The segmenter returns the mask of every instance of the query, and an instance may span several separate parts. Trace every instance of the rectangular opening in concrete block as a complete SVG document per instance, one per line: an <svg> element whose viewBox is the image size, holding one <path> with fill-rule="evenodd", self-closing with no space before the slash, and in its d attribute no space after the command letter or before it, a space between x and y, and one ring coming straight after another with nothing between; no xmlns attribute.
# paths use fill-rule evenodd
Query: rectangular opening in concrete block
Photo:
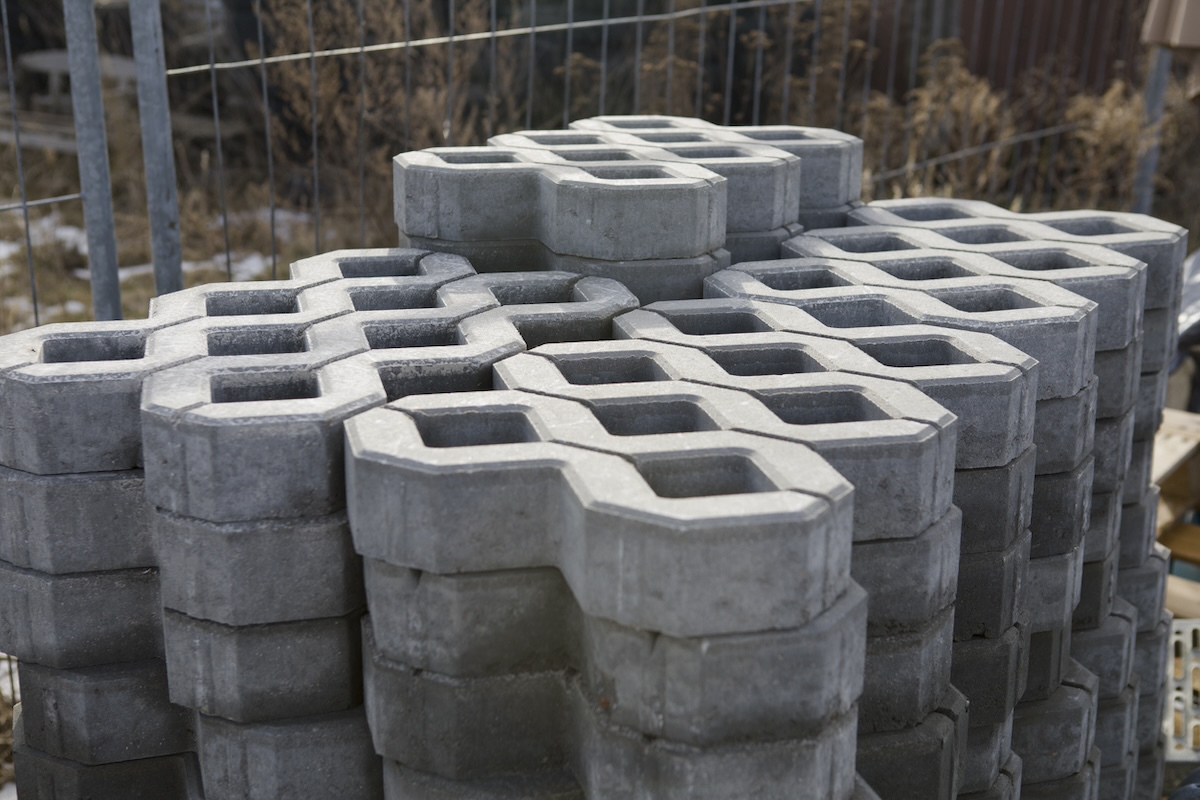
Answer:
<svg viewBox="0 0 1200 800"><path fill-rule="evenodd" d="M630 161L639 160L635 154L624 150L595 150L582 152L578 151L562 151L554 150L554 154L568 161L583 162L612 161Z"/></svg>
<svg viewBox="0 0 1200 800"><path fill-rule="evenodd" d="M697 133L669 132L658 133L638 134L637 138L650 143L661 143L665 144L674 143L694 143L707 141L706 137Z"/></svg>
<svg viewBox="0 0 1200 800"><path fill-rule="evenodd" d="M669 180L675 177L661 167L645 164L637 165L622 165L582 167L591 175L602 180Z"/></svg>
<svg viewBox="0 0 1200 800"><path fill-rule="evenodd" d="M1136 232L1135 228L1123 225L1111 219L1103 217L1087 218L1056 220L1048 221L1043 223L1057 230L1071 235L1084 236L1103 236Z"/></svg>
<svg viewBox="0 0 1200 800"><path fill-rule="evenodd" d="M914 221L933 221L955 219L967 219L972 217L951 203L940 203L924 202L916 205L903 205L885 209L905 220Z"/></svg>
<svg viewBox="0 0 1200 800"><path fill-rule="evenodd" d="M709 145L673 147L668 146L663 148L676 155L693 160L712 160L754 157L742 149L726 145Z"/></svg>
<svg viewBox="0 0 1200 800"><path fill-rule="evenodd" d="M679 330L687 335L709 335L744 334L768 332L772 330L769 325L755 315L749 312L733 310L713 310L702 313L680 314L664 311L659 312Z"/></svg>
<svg viewBox="0 0 1200 800"><path fill-rule="evenodd" d="M1002 287L966 292L955 292L936 295L939 300L954 308L967 313L983 313L1042 307L1038 303L1014 291Z"/></svg>
<svg viewBox="0 0 1200 800"><path fill-rule="evenodd" d="M303 352L308 348L303 331L289 328L263 327L210 331L207 336L207 351L209 356L232 356L295 353Z"/></svg>
<svg viewBox="0 0 1200 800"><path fill-rule="evenodd" d="M648 119L611 119L607 121L612 127L620 129L643 129L674 128L679 127L677 121L660 117L652 117Z"/></svg>
<svg viewBox="0 0 1200 800"><path fill-rule="evenodd" d="M355 311L368 311L431 308L437 307L436 291L433 287L413 286L379 287L380 286L348 288L348 292Z"/></svg>
<svg viewBox="0 0 1200 800"><path fill-rule="evenodd" d="M799 129L769 131L740 130L739 133L753 139L761 141L805 141L817 139L821 137L811 135Z"/></svg>
<svg viewBox="0 0 1200 800"><path fill-rule="evenodd" d="M417 320L399 320L364 323L363 330L369 345L373 349L385 349L442 346L452 346L460 343L457 326L453 320Z"/></svg>
<svg viewBox="0 0 1200 800"><path fill-rule="evenodd" d="M707 352L728 374L741 376L787 375L826 371L820 363L799 346L768 346L766 347L710 348Z"/></svg>
<svg viewBox="0 0 1200 800"><path fill-rule="evenodd" d="M785 271L767 271L760 274L751 273L763 284L776 291L790 291L847 286L852 284L829 269L802 269Z"/></svg>
<svg viewBox="0 0 1200 800"><path fill-rule="evenodd" d="M526 134L526 138L540 145L557 146L590 145L605 144L604 140L595 135L564 131L560 132L550 132Z"/></svg>
<svg viewBox="0 0 1200 800"><path fill-rule="evenodd" d="M516 157L512 154L503 150L488 148L482 148L472 152L465 151L459 152L433 153L443 161L450 164L480 164L513 163L517 161Z"/></svg>
<svg viewBox="0 0 1200 800"><path fill-rule="evenodd" d="M590 356L583 358L556 358L554 362L559 371L568 382L575 385L593 385L648 382L666 380L670 378L651 356L630 353Z"/></svg>
<svg viewBox="0 0 1200 800"><path fill-rule="evenodd" d="M447 363L443 369L431 369L416 371L410 366L401 364L379 366L377 372L389 402L413 395L488 390L492 388L490 363L486 368L471 368L461 364L451 365Z"/></svg>
<svg viewBox="0 0 1200 800"><path fill-rule="evenodd" d="M872 263L875 267L900 280L916 281L935 280L963 277L969 277L975 274L955 261L952 257L932 257L909 261L883 261Z"/></svg>
<svg viewBox="0 0 1200 800"><path fill-rule="evenodd" d="M884 232L860 233L856 231L851 235L839 235L829 241L845 252L863 253L910 250L919 247L906 239L902 234L891 232Z"/></svg>
<svg viewBox="0 0 1200 800"><path fill-rule="evenodd" d="M803 310L828 327L839 328L870 327L908 324L914 321L910 316L884 299L871 297L858 298L819 303L811 303L803 306Z"/></svg>
<svg viewBox="0 0 1200 800"><path fill-rule="evenodd" d="M808 392L777 392L756 394L760 400L784 422L795 425L815 425L883 420L891 418L860 392L849 390L836 391Z"/></svg>
<svg viewBox="0 0 1200 800"><path fill-rule="evenodd" d="M750 458L738 454L700 455L640 459L636 467L655 494L664 498L686 498L770 492L777 491L778 487L768 478Z"/></svg>
<svg viewBox="0 0 1200 800"><path fill-rule="evenodd" d="M50 338L43 341L41 359L43 363L72 363L79 362L133 360L143 358L145 353L145 342L143 337L132 334L122 334L108 335L99 334L95 335Z"/></svg>
<svg viewBox="0 0 1200 800"><path fill-rule="evenodd" d="M536 442L541 440L526 414L517 410L499 408L494 410L482 409L411 412L424 444L432 448L447 448L516 443Z"/></svg>
<svg viewBox="0 0 1200 800"><path fill-rule="evenodd" d="M1027 241L1028 238L1006 226L999 225L973 225L955 229L938 230L946 237L963 244L981 245L1012 242Z"/></svg>
<svg viewBox="0 0 1200 800"><path fill-rule="evenodd" d="M1019 269L1034 271L1047 271L1093 267L1093 263L1063 250L1048 250L1046 251L1016 251L1004 253L999 256L1002 261Z"/></svg>
<svg viewBox="0 0 1200 800"><path fill-rule="evenodd" d="M593 407L593 413L607 431L616 436L634 436L716 430L720 428L697 403L685 400L630 401L617 404L601 404Z"/></svg>
<svg viewBox="0 0 1200 800"><path fill-rule="evenodd" d="M573 283L563 282L548 283L538 282L531 284L517 281L499 282L489 287L493 296L502 306L554 303L568 303L574 301L574 290Z"/></svg>
<svg viewBox="0 0 1200 800"><path fill-rule="evenodd" d="M857 343L858 348L885 366L900 368L938 366L971 363L977 362L951 343L941 339L924 339L904 341L868 343Z"/></svg>
<svg viewBox="0 0 1200 800"><path fill-rule="evenodd" d="M289 313L298 313L297 293L293 291L261 290L259 291L213 292L206 296L206 312L208 316L226 316L259 315Z"/></svg>
<svg viewBox="0 0 1200 800"><path fill-rule="evenodd" d="M417 275L421 259L425 253L416 252L402 255L339 258L337 263L343 278L407 277Z"/></svg>
<svg viewBox="0 0 1200 800"><path fill-rule="evenodd" d="M260 402L286 400L311 399L320 396L319 382L313 373L298 372L251 372L214 375L211 381L211 398L214 403Z"/></svg>

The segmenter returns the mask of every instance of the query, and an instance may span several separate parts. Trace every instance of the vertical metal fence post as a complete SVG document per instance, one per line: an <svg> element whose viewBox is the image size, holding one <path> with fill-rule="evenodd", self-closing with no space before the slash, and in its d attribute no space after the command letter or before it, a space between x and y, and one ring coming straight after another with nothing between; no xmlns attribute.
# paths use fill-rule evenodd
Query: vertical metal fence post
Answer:
<svg viewBox="0 0 1200 800"><path fill-rule="evenodd" d="M170 113L162 35L160 0L130 0L130 19L137 75L138 103L147 194L147 208L151 231L151 243L156 293L161 295L183 289L181 249L176 177L172 143Z"/></svg>
<svg viewBox="0 0 1200 800"><path fill-rule="evenodd" d="M1155 48L1151 58L1152 64L1151 71L1145 93L1145 126L1152 129L1153 143L1139 159L1135 180L1132 211L1139 213L1149 214L1152 210L1154 191L1154 181L1160 153L1160 132L1156 129L1162 119L1166 88L1171 68L1172 54L1168 48Z"/></svg>
<svg viewBox="0 0 1200 800"><path fill-rule="evenodd" d="M94 317L99 320L120 319L122 315L110 181L107 141L93 4L92 0L64 0L64 19L67 42L72 101L91 281Z"/></svg>

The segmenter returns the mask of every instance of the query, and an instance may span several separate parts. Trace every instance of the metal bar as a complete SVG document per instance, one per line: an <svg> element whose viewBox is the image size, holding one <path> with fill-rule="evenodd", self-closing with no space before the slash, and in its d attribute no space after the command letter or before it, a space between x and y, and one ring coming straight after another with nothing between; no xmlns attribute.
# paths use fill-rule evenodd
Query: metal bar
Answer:
<svg viewBox="0 0 1200 800"><path fill-rule="evenodd" d="M910 59L908 79L908 89L910 93L919 83L919 67L920 47L925 0L917 0L911 20L910 49ZM905 130L904 147L905 159L915 160L916 154L912 147L912 136L913 104L906 99L905 106Z"/></svg>
<svg viewBox="0 0 1200 800"><path fill-rule="evenodd" d="M93 4L91 0L64 0L64 19L68 49L72 101L86 233L94 315L97 320L121 319L122 315L106 132Z"/></svg>
<svg viewBox="0 0 1200 800"><path fill-rule="evenodd" d="M602 13L601 58L601 71L598 102L599 110L599 115L604 115L606 106L607 73L608 59L609 25L610 0L603 0Z"/></svg>
<svg viewBox="0 0 1200 800"><path fill-rule="evenodd" d="M737 23L737 11L731 9L729 13L729 22L727 34L727 53L724 100L723 124L727 126L731 124L733 73L737 39L736 27Z"/></svg>
<svg viewBox="0 0 1200 800"><path fill-rule="evenodd" d="M1004 0L997 0L993 10L992 35L988 55L988 81L994 88L999 80L996 71L998 65L998 56L1000 45L1001 26L1000 22L1003 15Z"/></svg>
<svg viewBox="0 0 1200 800"><path fill-rule="evenodd" d="M633 114L640 114L641 102L641 83L642 61L643 35L644 0L637 0L635 14L638 20L635 26L634 75L633 100Z"/></svg>
<svg viewBox="0 0 1200 800"><path fill-rule="evenodd" d="M490 60L488 106L487 133L489 138L495 133L495 101L498 92L497 83L497 0L490 0L489 20L490 44ZM407 118L407 96L410 89L408 83L406 67L406 120ZM405 1L406 14L408 0ZM409 50L406 46L406 58ZM408 32L406 20L406 37Z"/></svg>
<svg viewBox="0 0 1200 800"><path fill-rule="evenodd" d="M1022 190L1022 198L1026 199L1037 193L1037 183L1040 176L1040 153L1042 140L1038 139L1033 142L1030 168L1025 171L1026 180ZM1063 3L1055 3L1051 24L1051 29L1048 42L1059 42L1059 34L1061 30Z"/></svg>
<svg viewBox="0 0 1200 800"><path fill-rule="evenodd" d="M319 155L317 79L315 55L309 59L310 69L311 138L313 165L313 202L314 224L314 253L321 253L320 187ZM310 54L315 54L315 40L312 6L312 0L305 0Z"/></svg>
<svg viewBox="0 0 1200 800"><path fill-rule="evenodd" d="M1100 40L1101 48L1101 59L1095 89L1098 94L1102 94L1106 87L1109 62L1109 45L1111 44L1113 19L1117 12L1115 8L1111 8L1105 16L1103 34Z"/></svg>
<svg viewBox="0 0 1200 800"><path fill-rule="evenodd" d="M564 92L562 122L562 127L567 128L570 122L572 66L573 42L574 0L566 0L566 10L568 27L566 33L566 50L564 66Z"/></svg>
<svg viewBox="0 0 1200 800"><path fill-rule="evenodd" d="M528 35L528 45L529 49L527 83L527 101L525 119L525 128L530 130L533 126L532 118L534 102L534 95L536 64L536 42L537 0L529 0L530 26L530 31Z"/></svg>
<svg viewBox="0 0 1200 800"><path fill-rule="evenodd" d="M412 60L412 49L407 46L411 38L411 0L403 0L402 10L405 41L404 52L405 59L404 70L404 151L412 150L411 132ZM493 43L493 60L491 73L494 79L496 72L495 56ZM495 4L496 0L492 0L492 10L493 30L495 19ZM495 96L494 90L490 95ZM489 113L491 108L489 104Z"/></svg>
<svg viewBox="0 0 1200 800"><path fill-rule="evenodd" d="M780 124L788 124L789 118L790 84L791 86L794 36L796 17L796 0L792 0L789 4L786 31L786 37L784 59L784 73L782 77L781 115Z"/></svg>
<svg viewBox="0 0 1200 800"><path fill-rule="evenodd" d="M694 115L697 119L703 116L703 105L702 101L703 95L705 60L706 54L705 50L707 22L707 13L700 13L699 18L697 48L697 67L696 88L694 108ZM704 12L706 0L701 0L700 10Z"/></svg>
<svg viewBox="0 0 1200 800"><path fill-rule="evenodd" d="M667 59L666 74L666 114L673 114L673 87L675 52L675 37L676 33L675 16L675 0L669 0L668 12L669 16L668 27Z"/></svg>
<svg viewBox="0 0 1200 800"><path fill-rule="evenodd" d="M822 0L813 0L814 18L810 63L808 68L809 86L808 106L805 117L809 125L815 125L817 87L818 77L820 72L819 61L821 26Z"/></svg>
<svg viewBox="0 0 1200 800"><path fill-rule="evenodd" d="M160 0L130 0L129 12L137 76L137 94L151 238L151 246L156 294L165 294L183 289L182 262L177 191L169 101L166 83Z"/></svg>
<svg viewBox="0 0 1200 800"><path fill-rule="evenodd" d="M1079 26L1082 4L1081 0L1074 0L1072 7L1072 15L1068 34L1061 52L1070 53L1079 33ZM1059 116L1065 112L1067 101L1068 78L1071 62L1065 55L1062 59L1061 73L1057 82ZM1049 190L1056 162L1060 138L1056 136L1051 138L1046 171L1041 190Z"/></svg>
<svg viewBox="0 0 1200 800"><path fill-rule="evenodd" d="M1154 196L1154 180L1157 170L1161 146L1161 141L1159 128L1163 113L1166 90L1171 69L1172 55L1168 48L1154 47L1151 56L1152 66L1145 92L1146 128L1152 129L1153 143L1141 157L1138 162L1134 186L1134 200L1131 211L1148 214L1152 211Z"/></svg>
<svg viewBox="0 0 1200 800"><path fill-rule="evenodd" d="M265 144L267 163L269 195L269 218L271 249L271 273L273 281L277 276L277 242L275 188L271 118L266 70L264 36L262 21L261 0L255 0L255 7L258 47L260 58L260 77L265 129Z"/></svg>
<svg viewBox="0 0 1200 800"><path fill-rule="evenodd" d="M81 200L84 196L80 193L69 194L34 200L24 200L14 203L0 205L0 213L56 204L76 200ZM18 173L18 183L23 186L22 171L19 164ZM0 0L0 2L6 2L6 0Z"/></svg>
<svg viewBox="0 0 1200 800"><path fill-rule="evenodd" d="M450 0L447 4L447 12L448 18L446 52L446 109L443 127L443 137L447 146L451 146L453 142L453 119L455 99L454 58L455 0Z"/></svg>
<svg viewBox="0 0 1200 800"><path fill-rule="evenodd" d="M871 0L869 15L868 35L862 94L862 121L860 138L866 140L869 117L871 82L875 60L875 53L879 5L879 0Z"/></svg>
<svg viewBox="0 0 1200 800"><path fill-rule="evenodd" d="M551 23L534 26L520 26L492 32L482 31L456 35L455 40L460 43L526 36L532 31L539 34L564 32L568 27L566 23ZM673 12L676 19L683 19L748 6L756 7L760 4L769 7L789 5L793 0L732 0L731 2L708 5ZM272 56L266 59L269 65L303 60L358 55L359 47L353 46ZM364 49L368 53L384 52L445 45L448 37L437 36L414 40L396 41L369 45ZM639 21L636 16L608 18L600 20L586 20L574 22L573 27L578 30L616 26L634 25ZM219 71L252 67L258 65L258 58L217 63L213 65ZM168 77L203 72L210 69L209 63L176 68L167 70ZM642 22L668 21L669 16L666 12L644 15Z"/></svg>
<svg viewBox="0 0 1200 800"><path fill-rule="evenodd" d="M760 117L762 94L762 81L764 62L764 55L766 31L766 7L759 5L758 30L755 52L753 104L752 111L752 125L760 125Z"/></svg>
<svg viewBox="0 0 1200 800"><path fill-rule="evenodd" d="M365 146L366 130L365 119L367 99L366 55L362 49L366 44L366 34L364 0L357 0L358 29L360 46L359 60L360 94L357 119L358 149L359 216L360 226L360 247L366 247L365 183L366 144Z"/></svg>
<svg viewBox="0 0 1200 800"><path fill-rule="evenodd" d="M852 0L844 0L843 7L843 16L842 37L841 41L842 51L838 81L835 120L835 128L842 130L846 95L846 74L848 69L849 57L850 28L852 5Z"/></svg>
<svg viewBox="0 0 1200 800"><path fill-rule="evenodd" d="M900 168L876 174L872 178L873 183L877 184L883 181L909 174L933 166L940 165L1016 144L1078 130L1084 127L1084 123L1066 123L1061 125L1017 135L960 150L921 162L910 164Z"/></svg>
<svg viewBox="0 0 1200 800"><path fill-rule="evenodd" d="M904 0L895 0L892 10L893 17L892 24L891 46L890 50L888 72L886 82L886 95L889 100L894 97L895 89L895 77L899 46L899 39L900 19L902 12ZM880 168L886 167L891 136L891 125L886 125L883 130L880 163Z"/></svg>
<svg viewBox="0 0 1200 800"><path fill-rule="evenodd" d="M33 204L28 199L20 140L20 128L16 102L16 93L14 83L14 73L7 0L0 0L0 20L3 24L3 32L8 86L19 191L21 200L18 204L0 209L16 208L22 211L27 266L31 290L31 302L33 309L35 326L40 324L40 314L37 298L36 272L34 263L28 210Z"/></svg>

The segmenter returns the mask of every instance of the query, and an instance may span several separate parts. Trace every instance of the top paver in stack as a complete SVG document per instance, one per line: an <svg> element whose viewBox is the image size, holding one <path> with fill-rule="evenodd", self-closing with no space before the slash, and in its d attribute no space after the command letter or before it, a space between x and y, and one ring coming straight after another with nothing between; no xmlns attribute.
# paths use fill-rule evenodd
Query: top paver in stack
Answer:
<svg viewBox="0 0 1200 800"><path fill-rule="evenodd" d="M13 744L18 789L22 798L188 798L196 795L192 724L185 710L169 704L163 652L158 574L144 495L138 403L143 379L186 358L153 352L147 338L174 321L51 325L0 339L0 602L0 650L17 657L23 698L20 735Z"/></svg>
<svg viewBox="0 0 1200 800"><path fill-rule="evenodd" d="M980 201L912 200L875 203L852 214L852 223L918 226L996 254L1006 261L1029 242L1055 243L1073 257L1083 247L1100 247L1147 264L1140 357L1111 351L1103 361L1097 353L1097 371L1101 384L1097 429L1097 477L1100 481L1102 448L1121 456L1115 466L1124 465L1124 446L1132 450L1122 485L1094 496L1094 504L1105 510L1110 497L1122 503L1118 519L1117 591L1136 607L1139 701L1102 702L1102 719L1138 717L1137 758L1116 756L1121 768L1105 754L1106 771L1139 775L1133 797L1158 797L1163 753L1158 730L1165 695L1164 662L1169 632L1169 614L1162 609L1167 556L1154 546L1157 489L1148 483L1154 432L1160 422L1170 358L1174 350L1187 233L1177 226L1141 215L1091 211L1016 214ZM1126 644L1114 639L1106 647L1108 664L1121 663ZM1132 693L1127 685L1109 689L1126 698ZM1122 621L1104 626L1128 628L1128 607ZM1110 773L1104 789L1120 781L1119 775ZM1135 771L1133 761L1140 760L1144 768ZM1089 643L1098 634L1084 634ZM1069 262L1050 265L1062 269ZM1093 520L1105 519L1093 511Z"/></svg>

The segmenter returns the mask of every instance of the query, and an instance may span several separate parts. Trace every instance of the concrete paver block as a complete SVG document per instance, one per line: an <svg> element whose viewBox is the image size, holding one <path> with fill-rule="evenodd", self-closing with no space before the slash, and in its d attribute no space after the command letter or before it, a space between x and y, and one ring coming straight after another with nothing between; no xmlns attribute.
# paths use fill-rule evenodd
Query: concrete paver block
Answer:
<svg viewBox="0 0 1200 800"><path fill-rule="evenodd" d="M1028 356L993 337L920 325L877 328L841 329L813 325L811 318L798 309L756 301L715 300L663 302L617 317L613 332L617 338L659 341L702 349L734 375L773 374L831 369L903 381L915 385L959 418L957 468L972 468L1004 465L1031 446L1039 366ZM825 346L815 342L821 336L853 343L822 357ZM819 336L797 336L806 330Z"/></svg>
<svg viewBox="0 0 1200 800"><path fill-rule="evenodd" d="M154 566L156 562L140 470L41 476L0 467L0 560L16 566L51 574L102 571Z"/></svg>
<svg viewBox="0 0 1200 800"><path fill-rule="evenodd" d="M1084 563L1101 560L1119 544L1119 538L1122 510L1120 493L1122 488L1118 485L1114 490L1103 492L1093 491L1089 524L1084 536Z"/></svg>
<svg viewBox="0 0 1200 800"><path fill-rule="evenodd" d="M1143 373L1159 372L1167 367L1177 348L1177 324L1173 309L1163 308L1146 312L1143 327L1143 349L1141 369Z"/></svg>
<svg viewBox="0 0 1200 800"><path fill-rule="evenodd" d="M1087 760L1079 771L1068 776L1057 779L1038 782L1023 782L1021 790L1021 798L1031 800L1094 800L1099 789L1101 756L1097 748L1092 748Z"/></svg>
<svg viewBox="0 0 1200 800"><path fill-rule="evenodd" d="M935 287L928 281L918 289L856 284L855 274L868 268L861 262L832 262L827 259L789 259L738 266L706 279L706 297L734 297L793 306L810 319L804 332L828 336L827 330L913 324L927 324L991 334L1037 359L1044 366L1039 379L1039 399L1074 396L1091 381L1097 344L1095 303L1054 285L1042 282L998 277L966 278Z"/></svg>
<svg viewBox="0 0 1200 800"><path fill-rule="evenodd" d="M1161 422L1162 410L1165 404L1167 381L1169 377L1169 370L1165 367L1155 372L1143 372L1140 378L1138 399L1136 404L1134 434L1134 441L1152 440Z"/></svg>
<svg viewBox="0 0 1200 800"><path fill-rule="evenodd" d="M1095 735L1098 679L1076 662L1071 662L1061 685L1046 700L1018 703L1014 713L1012 749L1022 757L1025 785L1066 779L1084 769L1089 759Z"/></svg>
<svg viewBox="0 0 1200 800"><path fill-rule="evenodd" d="M863 689L859 711L859 732L892 731L918 724L935 708L950 684L952 652L953 608L949 608L920 629L910 632L868 637Z"/></svg>
<svg viewBox="0 0 1200 800"><path fill-rule="evenodd" d="M573 775L566 769L549 769L521 774L513 774L475 780L454 780L408 768L391 759L383 758L384 797L388 800L404 800L421 798L425 800L586 800L586 796Z"/></svg>
<svg viewBox="0 0 1200 800"><path fill-rule="evenodd" d="M1099 800L1134 800L1137 783L1138 754L1135 749L1125 754L1121 760L1115 762L1110 759L1103 759L1100 773L1099 790Z"/></svg>
<svg viewBox="0 0 1200 800"><path fill-rule="evenodd" d="M1138 609L1138 633L1153 631L1160 623L1165 599L1166 579L1169 569L1169 550L1156 543L1145 563L1138 567L1129 567L1118 570L1117 593Z"/></svg>
<svg viewBox="0 0 1200 800"><path fill-rule="evenodd" d="M1165 753L1165 749L1160 739L1151 740L1155 743L1149 749L1139 753L1133 800L1154 800L1161 797L1163 792Z"/></svg>
<svg viewBox="0 0 1200 800"><path fill-rule="evenodd" d="M1033 490L1031 528L1033 535L1032 558L1037 559L1069 552L1081 543L1090 523L1095 458L1090 456L1071 469L1060 473L1039 475L1035 478Z"/></svg>
<svg viewBox="0 0 1200 800"><path fill-rule="evenodd" d="M1045 700L1060 686L1070 665L1071 655L1072 631L1068 626L1044 631L1031 632L1025 650L1028 662L1026 671L1027 679L1025 691L1021 698L1023 702Z"/></svg>
<svg viewBox="0 0 1200 800"><path fill-rule="evenodd" d="M567 704L562 693L568 673L577 672L585 688L617 724L653 736L700 746L747 738L789 739L819 730L830 717L851 711L861 691L866 596L856 587L811 623L795 629L712 637L676 638L626 627L598 618L581 615L553 570L521 570L412 578L381 562L370 562L373 620L364 624L364 640L374 662L367 667L367 709L379 742L392 738L383 729L409 729L415 719L442 709L427 725L444 727L446 740L471 739L482 709L508 703L517 709L501 722L522 730L521 715L561 714ZM518 698L531 691L545 697L548 705L522 706ZM561 606L547 608L541 601L567 594ZM535 597L521 588L530 583L541 584ZM399 737L421 735L421 725ZM399 752L383 753L403 761ZM527 687L506 692L507 685Z"/></svg>
<svg viewBox="0 0 1200 800"><path fill-rule="evenodd" d="M1125 755L1137 749L1136 727L1138 712L1139 684L1136 676L1117 697L1100 700L1097 707L1095 746L1104 754L1108 754L1105 760L1109 763L1121 763Z"/></svg>
<svg viewBox="0 0 1200 800"><path fill-rule="evenodd" d="M547 441L586 418L586 408L571 401L517 392L415 396L359 416L347 424L350 517L356 548L363 556L437 573L558 565L585 613L607 617L620 623L683 637L801 625L844 592L848 582L852 514L850 486L811 450L793 443L718 430L687 436L596 437L597 452Z"/></svg>
<svg viewBox="0 0 1200 800"><path fill-rule="evenodd" d="M1107 419L1095 419L1095 442L1094 447L1096 462L1093 484L1093 493L1111 492L1121 487L1131 464L1134 429L1134 412L1131 408L1121 416Z"/></svg>
<svg viewBox="0 0 1200 800"><path fill-rule="evenodd" d="M963 800L1016 800L1020 797L1022 782L1022 763L1020 757L1012 752L1001 768L995 782L986 790L958 795Z"/></svg>
<svg viewBox="0 0 1200 800"><path fill-rule="evenodd" d="M1022 675L1027 668L1027 657L1024 649L1027 642L1025 633L1018 626L1012 626L997 638L977 637L956 641L953 646L953 658L951 676L951 683L970 700L971 727L991 726L1003 723L1011 716L1011 711L1021 697L1019 692L1025 682ZM992 782L990 777L984 788Z"/></svg>
<svg viewBox="0 0 1200 800"><path fill-rule="evenodd" d="M325 619L234 627L192 618L168 609L163 612L163 630L171 702L234 722L256 722L346 710L361 703L361 652L358 629L362 610L343 616Z"/></svg>
<svg viewBox="0 0 1200 800"><path fill-rule="evenodd" d="M1128 346L1121 349L1096 352L1093 368L1099 382L1097 402L1097 418L1118 417L1134 407L1138 395L1141 370L1141 339L1139 336Z"/></svg>
<svg viewBox="0 0 1200 800"><path fill-rule="evenodd" d="M19 666L25 744L52 757L92 765L159 757L194 750L190 712L168 701L166 668L160 659L60 670L22 661Z"/></svg>
<svg viewBox="0 0 1200 800"><path fill-rule="evenodd" d="M1098 627L1111 613L1117 587L1117 575L1119 563L1119 550L1115 548L1101 561L1083 562L1080 598L1075 610L1072 624L1077 630Z"/></svg>
<svg viewBox="0 0 1200 800"><path fill-rule="evenodd" d="M1083 543L1063 554L1030 559L1026 593L1026 607L1032 632L1062 628L1071 625L1074 609L1080 599L1083 564Z"/></svg>
<svg viewBox="0 0 1200 800"><path fill-rule="evenodd" d="M1092 381L1083 389L1071 397L1038 400L1036 412L1034 442L1037 448L1037 474L1042 475L1068 471L1073 469L1092 453L1095 445L1097 380L1093 377Z"/></svg>
<svg viewBox="0 0 1200 800"><path fill-rule="evenodd" d="M1153 437L1139 440L1135 429L1135 435L1131 450L1130 466L1126 474L1122 489L1122 504L1129 504L1138 503L1143 496L1149 491L1151 486L1150 473L1153 455L1154 444Z"/></svg>
<svg viewBox="0 0 1200 800"><path fill-rule="evenodd" d="M1099 696L1103 700L1116 696L1128 685L1130 677L1134 672L1135 641L1138 610L1118 596L1113 602L1112 612L1098 627L1086 630L1073 630L1070 648L1071 656L1100 679Z"/></svg>
<svg viewBox="0 0 1200 800"><path fill-rule="evenodd" d="M900 800L938 800L956 797L958 782L958 748L960 737L957 721L934 711L914 726L882 733L860 734L858 739L857 770L872 786L885 787L883 796Z"/></svg>
<svg viewBox="0 0 1200 800"><path fill-rule="evenodd" d="M178 321L143 320L128 322L65 323L46 326L4 337L0 345L0 463L10 468L43 475L124 470L139 468L142 462L139 404L142 384L147 377L178 362L180 358L157 354L147 346L147 339L153 333Z"/></svg>
<svg viewBox="0 0 1200 800"><path fill-rule="evenodd" d="M1151 485L1131 501L1127 500L1121 508L1119 539L1121 552L1120 563L1121 568L1142 566L1149 556L1156 537L1156 528L1159 488L1155 485Z"/></svg>
<svg viewBox="0 0 1200 800"><path fill-rule="evenodd" d="M1142 692L1139 697L1138 706L1137 735L1140 751L1143 755L1152 751L1158 738L1162 735L1164 712L1168 697L1168 693L1165 683L1158 686L1157 690L1145 691L1146 683L1154 684L1152 680L1141 684Z"/></svg>
<svg viewBox="0 0 1200 800"><path fill-rule="evenodd" d="M244 800L275 797L335 796L353 800L380 800L384 797L381 762L372 750L370 738L362 707L345 711L258 723L242 724L212 716L198 715L199 761L203 772L206 796Z"/></svg>
<svg viewBox="0 0 1200 800"><path fill-rule="evenodd" d="M1154 692L1167 673L1170 650L1169 642L1171 623L1173 619L1171 612L1163 610L1156 625L1149 629L1139 629L1134 648L1134 660L1133 671L1141 677L1143 692Z"/></svg>
<svg viewBox="0 0 1200 800"><path fill-rule="evenodd" d="M85 797L91 800L192 800L195 796L190 790L195 780L195 756L190 752L137 760L93 765L89 765L48 755L28 745L14 745L13 758L17 774L16 785L21 800L52 800L68 797Z"/></svg>
<svg viewBox="0 0 1200 800"><path fill-rule="evenodd" d="M954 636L959 640L980 636L998 638L1019 621L1024 604L1030 560L1031 533L1027 531L1004 550L963 555L958 570L958 587L955 605Z"/></svg>
<svg viewBox="0 0 1200 800"><path fill-rule="evenodd" d="M157 570L149 568L52 575L0 563L0 650L19 659L59 669L162 657L161 609Z"/></svg>
<svg viewBox="0 0 1200 800"><path fill-rule="evenodd" d="M236 626L336 617L362 607L365 602L361 561L354 550L345 514L311 519L214 523L156 510L153 523L158 555L163 606L195 618Z"/></svg>
<svg viewBox="0 0 1200 800"><path fill-rule="evenodd" d="M967 743L960 758L961 772L959 795L963 796L977 792L985 792L993 786L1000 777L1005 764L1013 754L1010 747L1012 719L1011 707L1005 719L998 723L987 725L973 725L969 728Z"/></svg>
<svg viewBox="0 0 1200 800"><path fill-rule="evenodd" d="M800 234L804 228L799 222L761 232L736 232L727 233L724 249L730 253L730 264L779 258L782 243ZM682 295L676 295L674 299L680 299ZM655 299L669 299L665 297Z"/></svg>
<svg viewBox="0 0 1200 800"><path fill-rule="evenodd" d="M1035 476L1035 447L1031 446L1016 459L1003 466L974 469L960 469L956 471L954 501L963 513L963 534L961 548L964 555L1005 550L1030 526L1032 519L1032 501Z"/></svg>

